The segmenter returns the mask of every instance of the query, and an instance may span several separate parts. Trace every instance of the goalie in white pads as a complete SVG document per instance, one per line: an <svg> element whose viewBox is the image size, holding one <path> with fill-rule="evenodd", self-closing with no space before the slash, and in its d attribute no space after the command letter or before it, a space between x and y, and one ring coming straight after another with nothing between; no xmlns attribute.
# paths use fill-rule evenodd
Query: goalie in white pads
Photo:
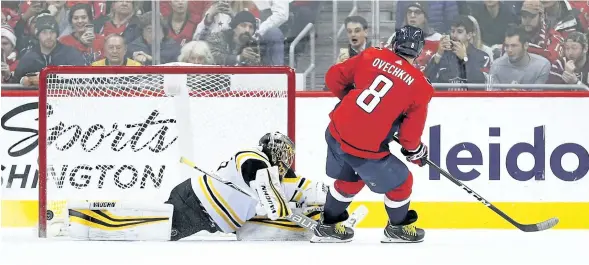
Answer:
<svg viewBox="0 0 589 265"><path fill-rule="evenodd" d="M290 167L293 162L295 151L293 142L285 135L275 132L265 134L260 140L257 147L236 152L230 159L221 163L215 174L220 177L258 196L256 200L212 178L202 175L188 179L176 186L171 192L168 200L161 209L154 207L157 211L141 211L137 219L158 221L169 220L159 226L152 226L151 230L144 229L139 226L133 229L121 231L114 236L105 231L98 231L100 237L92 237L87 231L93 227L79 222L70 222L70 236L76 237L71 231L81 232L81 237L92 240L179 240L201 231L231 233L236 233L238 240L308 240L313 236L313 231L306 231L284 218L294 210L318 221L327 192L327 188L322 182L313 182L297 175ZM68 207L71 215L73 207Z"/></svg>

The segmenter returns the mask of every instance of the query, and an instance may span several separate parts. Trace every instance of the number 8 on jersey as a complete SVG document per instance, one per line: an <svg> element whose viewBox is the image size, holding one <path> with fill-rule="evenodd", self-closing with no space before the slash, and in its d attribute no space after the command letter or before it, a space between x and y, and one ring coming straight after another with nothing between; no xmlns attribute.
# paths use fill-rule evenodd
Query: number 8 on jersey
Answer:
<svg viewBox="0 0 589 265"><path fill-rule="evenodd" d="M371 113L377 106L381 101L381 100L394 85L394 82L383 75L379 75L372 83L369 88L363 91L358 97L356 101L357 105L361 108L368 113ZM369 99L369 95L373 97ZM368 98L368 102L366 102Z"/></svg>

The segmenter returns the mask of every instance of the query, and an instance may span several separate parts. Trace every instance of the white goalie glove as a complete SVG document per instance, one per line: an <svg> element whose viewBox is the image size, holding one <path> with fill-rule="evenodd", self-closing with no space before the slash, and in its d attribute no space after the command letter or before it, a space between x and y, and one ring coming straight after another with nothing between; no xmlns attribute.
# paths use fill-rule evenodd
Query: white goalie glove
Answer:
<svg viewBox="0 0 589 265"><path fill-rule="evenodd" d="M291 214L291 210L282 190L279 178L278 167L275 166L270 168L258 170L256 175L256 179L250 182L250 186L256 191L260 202L256 208L256 215L265 215L272 220L283 218Z"/></svg>
<svg viewBox="0 0 589 265"><path fill-rule="evenodd" d="M311 206L324 205L329 189L329 187L320 181L314 181L304 190L302 191L303 195L303 199L301 200L301 204L305 206Z"/></svg>

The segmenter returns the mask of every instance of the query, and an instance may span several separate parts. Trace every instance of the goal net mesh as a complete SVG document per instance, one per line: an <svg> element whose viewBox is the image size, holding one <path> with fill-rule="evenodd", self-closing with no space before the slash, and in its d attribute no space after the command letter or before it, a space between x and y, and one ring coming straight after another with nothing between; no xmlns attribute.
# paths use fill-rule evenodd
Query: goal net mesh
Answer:
<svg viewBox="0 0 589 265"><path fill-rule="evenodd" d="M289 133L289 99L295 88L289 88L289 73L265 73L263 69L256 72L220 74L211 69L176 67L181 73L168 69L157 74L149 73L96 73L96 68L88 68L88 73L78 70L74 73L48 73L44 86L47 109L40 122L45 122L45 130L39 134L45 139L46 152L39 157L45 161L44 190L40 190L40 207L46 206L46 226L40 223L40 229L50 230L48 236L63 235L67 230L67 201L119 201L123 200L165 202L172 188L186 179L201 173L179 162L182 155L188 158L207 171L214 171L220 162L226 160L238 149L256 146L261 135L270 131ZM194 74L183 73L199 71Z"/></svg>

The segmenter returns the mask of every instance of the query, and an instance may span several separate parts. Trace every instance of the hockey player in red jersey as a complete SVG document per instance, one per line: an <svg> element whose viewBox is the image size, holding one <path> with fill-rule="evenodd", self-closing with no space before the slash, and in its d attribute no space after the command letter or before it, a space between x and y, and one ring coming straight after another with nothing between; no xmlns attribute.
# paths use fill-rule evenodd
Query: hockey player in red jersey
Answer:
<svg viewBox="0 0 589 265"><path fill-rule="evenodd" d="M384 232L385 238L380 242L421 242L426 232L412 225L417 219L417 213L409 208L409 200L412 189L413 177L404 162L390 153L389 146L393 136L397 131L402 146L401 151L408 161L423 167L428 154L428 148L420 140L425 124L428 105L433 94L433 87L420 71L413 66L413 60L419 56L424 46L424 32L416 27L406 25L396 31L392 44L392 49L370 48L344 62L332 66L326 74L326 87L342 100L329 115L331 120L326 133L327 151L326 174L336 181L327 196L323 214L310 242L347 242L352 240L355 231L341 224L349 215L346 210L356 194L366 185L373 192L384 195L384 201L389 220Z"/></svg>

